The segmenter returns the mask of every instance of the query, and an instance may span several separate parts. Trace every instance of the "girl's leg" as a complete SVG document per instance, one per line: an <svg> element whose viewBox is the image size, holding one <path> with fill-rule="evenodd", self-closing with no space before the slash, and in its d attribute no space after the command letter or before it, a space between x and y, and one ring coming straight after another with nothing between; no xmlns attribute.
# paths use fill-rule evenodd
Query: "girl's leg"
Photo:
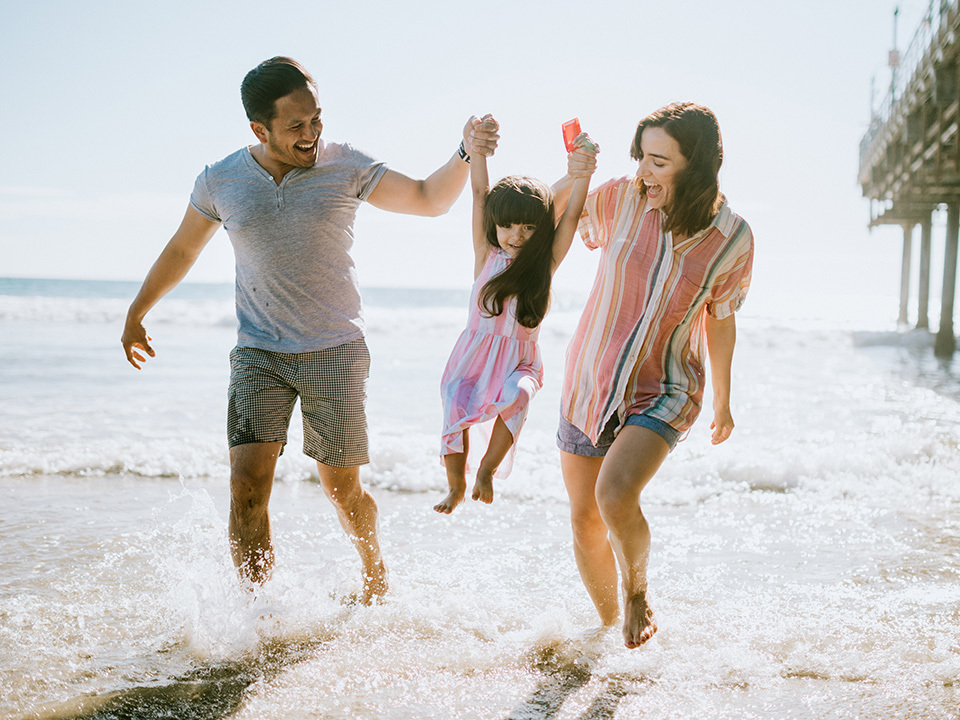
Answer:
<svg viewBox="0 0 960 720"><path fill-rule="evenodd" d="M466 463L469 446L468 437L468 430L463 430L463 452L444 455L444 464L448 481L449 491L447 495L441 502L434 506L434 510L440 513L449 514L464 500L466 485Z"/></svg>
<svg viewBox="0 0 960 720"><path fill-rule="evenodd" d="M643 427L628 425L620 431L606 455L597 480L596 497L601 516L609 531L610 542L620 567L624 600L624 619L623 632L625 644L628 648L638 647L651 638L657 629L652 611L647 604L647 570L650 548L650 531L639 505L641 491L652 478L669 453L669 446L658 433Z"/></svg>
<svg viewBox="0 0 960 720"><path fill-rule="evenodd" d="M488 446L477 471L475 482L472 493L472 499L481 501L488 504L493 502L493 476L509 450L513 443L513 436L499 415L495 421Z"/></svg>
<svg viewBox="0 0 960 720"><path fill-rule="evenodd" d="M615 557L608 540L608 532L597 505L596 492L597 479L604 459L600 457L588 457L561 451L561 466L563 477L570 503L575 557L581 578L595 606L604 626L612 625L618 616L617 569Z"/></svg>

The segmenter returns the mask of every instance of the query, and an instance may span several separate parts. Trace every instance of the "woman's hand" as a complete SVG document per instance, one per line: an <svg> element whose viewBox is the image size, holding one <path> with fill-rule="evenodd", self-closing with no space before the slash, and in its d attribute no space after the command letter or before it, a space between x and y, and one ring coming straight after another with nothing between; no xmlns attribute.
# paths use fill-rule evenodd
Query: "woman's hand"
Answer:
<svg viewBox="0 0 960 720"><path fill-rule="evenodd" d="M597 164L596 157L600 150L599 145L589 137L587 133L582 133L574 140L575 149L568 154L568 165L567 172L570 177L590 177L595 172Z"/></svg>
<svg viewBox="0 0 960 720"><path fill-rule="evenodd" d="M713 430L712 439L712 444L717 445L723 442L729 438L734 428L734 422L730 411L729 404L714 408L714 418L709 427Z"/></svg>

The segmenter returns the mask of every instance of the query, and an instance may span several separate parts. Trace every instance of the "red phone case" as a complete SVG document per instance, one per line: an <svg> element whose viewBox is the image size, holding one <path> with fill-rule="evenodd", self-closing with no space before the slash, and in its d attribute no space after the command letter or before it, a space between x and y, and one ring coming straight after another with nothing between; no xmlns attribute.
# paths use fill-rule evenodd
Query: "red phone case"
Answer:
<svg viewBox="0 0 960 720"><path fill-rule="evenodd" d="M568 152L572 152L575 148L574 143L575 138L581 133L581 129L578 118L574 118L562 124L563 137L566 149Z"/></svg>

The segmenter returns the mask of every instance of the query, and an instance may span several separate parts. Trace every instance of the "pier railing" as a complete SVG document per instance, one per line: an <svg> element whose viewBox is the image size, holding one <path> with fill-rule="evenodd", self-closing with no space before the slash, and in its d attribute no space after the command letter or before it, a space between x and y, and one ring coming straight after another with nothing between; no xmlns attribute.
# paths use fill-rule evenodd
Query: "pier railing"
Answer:
<svg viewBox="0 0 960 720"><path fill-rule="evenodd" d="M860 143L860 158L861 164L871 152L880 132L889 120L893 117L897 101L903 97L917 70L939 32L945 18L951 11L956 10L960 0L931 0L929 7L906 50L891 67L892 79L884 97L876 108L872 109L870 125Z"/></svg>

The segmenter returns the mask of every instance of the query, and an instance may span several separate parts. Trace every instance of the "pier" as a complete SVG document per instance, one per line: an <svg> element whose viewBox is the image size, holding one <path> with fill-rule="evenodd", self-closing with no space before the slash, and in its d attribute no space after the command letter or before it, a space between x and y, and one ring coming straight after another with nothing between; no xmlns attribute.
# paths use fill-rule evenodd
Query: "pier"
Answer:
<svg viewBox="0 0 960 720"><path fill-rule="evenodd" d="M940 357L951 357L956 349L953 321L960 225L960 7L960 0L931 0L926 14L902 56L896 48L896 12L894 16L894 49L889 53L890 86L878 108L871 108L871 124L861 141L859 175L863 196L870 200L870 228L882 225L901 225L903 232L903 255L901 275L899 324L909 325L910 278L915 229L920 226L920 237L917 328L929 328L932 223L934 214L946 211L946 230L940 315L934 351Z"/></svg>

